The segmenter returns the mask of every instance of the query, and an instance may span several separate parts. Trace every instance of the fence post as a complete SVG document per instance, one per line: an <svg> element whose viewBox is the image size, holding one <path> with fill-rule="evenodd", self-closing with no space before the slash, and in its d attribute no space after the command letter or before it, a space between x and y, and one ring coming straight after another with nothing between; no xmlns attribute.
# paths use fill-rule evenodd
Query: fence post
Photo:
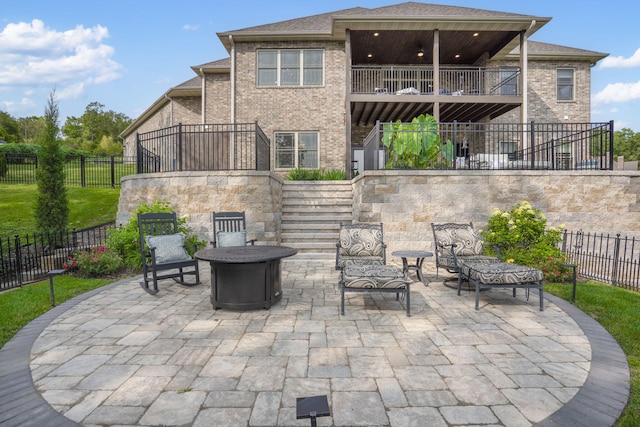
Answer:
<svg viewBox="0 0 640 427"><path fill-rule="evenodd" d="M177 155L178 167L178 171L182 171L183 166L182 163L182 147L183 143L182 136L183 135L182 130L182 123L179 123L178 126L178 148L177 146L178 151Z"/></svg>
<svg viewBox="0 0 640 427"><path fill-rule="evenodd" d="M621 241L619 232L614 240L614 252L612 262L612 284L617 287L617 283L619 263L620 241Z"/></svg>
<svg viewBox="0 0 640 427"><path fill-rule="evenodd" d="M14 248L16 256L16 273L19 287L20 286L22 286L22 255L20 249L20 236L16 234L14 240Z"/></svg>
<svg viewBox="0 0 640 427"><path fill-rule="evenodd" d="M110 163L111 169L110 167L111 177L111 187L114 188L115 188L115 157L116 156L112 155L110 157Z"/></svg>
<svg viewBox="0 0 640 427"><path fill-rule="evenodd" d="M80 165L81 183L81 187L86 187L86 181L85 172L86 174L85 165L85 157L86 156L82 155L80 157Z"/></svg>
<svg viewBox="0 0 640 427"><path fill-rule="evenodd" d="M612 119L609 123L609 154L610 152L609 159L609 170L613 170L613 166L614 162L613 158L614 152L614 122Z"/></svg>
<svg viewBox="0 0 640 427"><path fill-rule="evenodd" d="M535 168L535 122L531 120L530 125L530 142L529 149L531 156L531 166L534 170Z"/></svg>
<svg viewBox="0 0 640 427"><path fill-rule="evenodd" d="M136 157L136 172L137 174L141 174L143 173L143 169L142 160L143 162L141 146L140 141L139 135L138 131L135 135Z"/></svg>

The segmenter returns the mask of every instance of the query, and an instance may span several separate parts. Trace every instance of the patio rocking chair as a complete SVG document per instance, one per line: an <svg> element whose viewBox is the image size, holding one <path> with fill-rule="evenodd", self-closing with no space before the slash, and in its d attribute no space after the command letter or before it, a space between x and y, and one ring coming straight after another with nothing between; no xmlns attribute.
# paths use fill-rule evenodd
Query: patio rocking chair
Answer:
<svg viewBox="0 0 640 427"><path fill-rule="evenodd" d="M158 280L172 278L178 283L185 286L194 286L200 284L198 260L187 253L184 246L184 235L178 231L176 212L171 213L154 213L138 214L138 221L143 270L143 281L140 286L147 292L155 295L158 291ZM185 282L185 276L195 275L195 283ZM149 282L153 282L153 288L149 287ZM163 274L157 274L163 271L168 271Z"/></svg>
<svg viewBox="0 0 640 427"><path fill-rule="evenodd" d="M499 257L487 256L483 255L483 247L484 243L481 237L475 230L472 223L453 223L431 224L433 230L436 261L436 277L438 276L439 268L444 268L446 271L456 275L453 277L445 278L443 282L445 285L450 281L458 282L460 278L460 261L471 263L478 263L487 264L500 262L500 255L499 248L495 247Z"/></svg>
<svg viewBox="0 0 640 427"><path fill-rule="evenodd" d="M248 244L253 245L257 239L247 239L246 222L245 211L240 212L212 212L213 226L213 238L212 243L214 247L240 246L244 246Z"/></svg>

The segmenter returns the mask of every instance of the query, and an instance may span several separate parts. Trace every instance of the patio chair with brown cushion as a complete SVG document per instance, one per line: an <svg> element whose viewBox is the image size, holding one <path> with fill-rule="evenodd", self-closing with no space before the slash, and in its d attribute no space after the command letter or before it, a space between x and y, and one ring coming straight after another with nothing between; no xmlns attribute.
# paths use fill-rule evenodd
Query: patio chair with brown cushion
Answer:
<svg viewBox="0 0 640 427"><path fill-rule="evenodd" d="M212 243L214 247L243 246L249 244L254 245L256 239L247 239L246 222L245 212L212 212L213 234L213 239Z"/></svg>
<svg viewBox="0 0 640 427"><path fill-rule="evenodd" d="M347 263L362 265L369 265L373 264L382 265L386 264L386 245L383 240L383 225L380 223L341 223L339 234L339 240L336 244L336 270L341 270Z"/></svg>
<svg viewBox="0 0 640 427"><path fill-rule="evenodd" d="M199 274L198 260L188 254L184 246L185 236L178 231L176 212L170 213L154 213L138 214L139 239L141 249L143 269L143 281L141 285L145 291L155 295L158 291L158 280L172 278L177 282L185 286L193 286L200 283ZM185 282L185 276L194 275L194 283ZM153 288L149 287L149 282L153 282ZM163 274L157 274L162 271L168 272Z"/></svg>
<svg viewBox="0 0 640 427"><path fill-rule="evenodd" d="M474 228L472 222L468 223L453 223L431 224L433 230L436 259L436 276L438 276L439 268L444 268L447 272L455 274L455 277L447 278L443 282L452 281L458 281L460 270L459 260L464 260L470 263L482 263L484 264L500 262L500 258L496 257L483 255L484 243L481 237ZM499 253L499 249L495 248Z"/></svg>

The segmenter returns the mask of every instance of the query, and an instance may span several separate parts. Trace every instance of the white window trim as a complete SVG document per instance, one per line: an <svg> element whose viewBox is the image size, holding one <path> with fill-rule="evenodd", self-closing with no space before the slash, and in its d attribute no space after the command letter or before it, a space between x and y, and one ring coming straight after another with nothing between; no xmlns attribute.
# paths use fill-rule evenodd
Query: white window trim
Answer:
<svg viewBox="0 0 640 427"><path fill-rule="evenodd" d="M576 68L568 67L557 67L556 70L556 101L562 103L570 103L576 101ZM558 96L558 87L559 89L558 80L558 70L572 70L572 90L571 99L559 99Z"/></svg>
<svg viewBox="0 0 640 427"><path fill-rule="evenodd" d="M275 131L273 140L275 141L277 135L281 133L290 134L294 134L294 163L293 167L279 167L275 164L276 160L276 153L277 149L274 143L274 169L281 171L286 171L298 168L299 150L298 139L300 133L312 133L316 135L316 143L317 141L316 150L316 159L317 163L315 167L311 168L302 168L305 169L316 169L320 167L320 132L312 130L302 130L298 131Z"/></svg>
<svg viewBox="0 0 640 427"><path fill-rule="evenodd" d="M262 88L273 88L275 87L290 88L306 87L311 88L323 87L325 85L326 65L326 58L325 49L321 48L301 48L297 49L258 49L256 52L256 77L255 75L256 86ZM291 84L283 85L281 83L281 51L299 51L301 54L299 58L300 60L299 67L299 83L295 85L289 85ZM322 79L321 83L312 85L308 84L304 85L304 51L322 51ZM260 51L276 51L276 80L275 85L259 85L259 72L260 68L258 64L258 55Z"/></svg>

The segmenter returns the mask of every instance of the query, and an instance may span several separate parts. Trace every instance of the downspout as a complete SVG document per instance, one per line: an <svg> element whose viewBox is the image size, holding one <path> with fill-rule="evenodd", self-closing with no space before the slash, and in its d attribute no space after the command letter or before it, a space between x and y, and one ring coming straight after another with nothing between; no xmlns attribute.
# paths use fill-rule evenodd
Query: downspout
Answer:
<svg viewBox="0 0 640 427"><path fill-rule="evenodd" d="M202 80L201 85L201 122L204 126L206 123L206 88L205 75L202 68L199 69Z"/></svg>
<svg viewBox="0 0 640 427"><path fill-rule="evenodd" d="M232 35L229 35L229 40L231 48L230 57L230 115L231 123L234 128L234 132L232 132L233 137L230 142L229 157L229 163L231 170L235 169L234 159L235 157L236 133L235 130L236 116L235 93L235 44Z"/></svg>

